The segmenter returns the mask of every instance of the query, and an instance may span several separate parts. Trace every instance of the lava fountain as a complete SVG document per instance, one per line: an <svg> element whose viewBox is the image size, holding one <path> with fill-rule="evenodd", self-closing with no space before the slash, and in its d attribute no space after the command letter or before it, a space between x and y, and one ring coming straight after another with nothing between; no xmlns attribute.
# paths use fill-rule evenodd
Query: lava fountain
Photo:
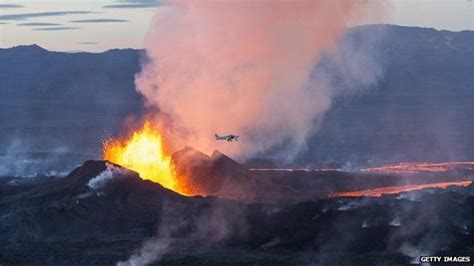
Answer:
<svg viewBox="0 0 474 266"><path fill-rule="evenodd" d="M180 180L175 171L174 165L172 164L171 157L165 148L162 136L152 125L149 121L146 121L142 127L123 139L119 138L110 138L105 140L103 148L103 158L109 161L126 167L139 173L140 177L158 183L167 188L182 194L188 194L183 188L187 186L180 184Z"/></svg>

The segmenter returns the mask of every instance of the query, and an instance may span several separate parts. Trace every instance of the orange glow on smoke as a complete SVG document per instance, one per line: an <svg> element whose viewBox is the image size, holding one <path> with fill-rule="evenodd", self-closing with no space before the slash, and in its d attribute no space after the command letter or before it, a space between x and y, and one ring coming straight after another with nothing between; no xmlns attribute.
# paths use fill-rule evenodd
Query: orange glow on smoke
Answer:
<svg viewBox="0 0 474 266"><path fill-rule="evenodd" d="M167 188L183 194L187 194L182 189L171 161L171 157L167 154L164 146L162 137L157 131L153 129L150 122L146 121L141 129L136 131L125 139L115 139L111 138L106 140L103 147L103 158L109 161L126 167L139 173L140 177L158 183Z"/></svg>
<svg viewBox="0 0 474 266"><path fill-rule="evenodd" d="M366 196L375 197L379 197L384 194L397 194L402 192L406 192L415 190L419 190L427 188L445 188L449 186L464 186L462 187L469 186L473 181L459 181L455 182L447 182L431 183L414 185L394 186L385 187L358 191L340 192L329 195L332 197L359 197Z"/></svg>

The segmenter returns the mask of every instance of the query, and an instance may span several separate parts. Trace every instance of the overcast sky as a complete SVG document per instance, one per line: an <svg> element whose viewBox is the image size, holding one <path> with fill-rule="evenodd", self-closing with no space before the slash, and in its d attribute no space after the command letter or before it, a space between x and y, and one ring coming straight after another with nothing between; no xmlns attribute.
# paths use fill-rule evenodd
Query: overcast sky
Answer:
<svg viewBox="0 0 474 266"><path fill-rule="evenodd" d="M67 51L102 51L113 48L142 48L144 36L148 29L150 21L155 11L160 10L160 5L151 0L57 0L0 0L0 47L5 48L25 44L37 44L50 50ZM454 31L469 30L474 30L474 0L389 0L388 3L390 15L382 20L368 21L369 24L378 22L402 25L429 27Z"/></svg>

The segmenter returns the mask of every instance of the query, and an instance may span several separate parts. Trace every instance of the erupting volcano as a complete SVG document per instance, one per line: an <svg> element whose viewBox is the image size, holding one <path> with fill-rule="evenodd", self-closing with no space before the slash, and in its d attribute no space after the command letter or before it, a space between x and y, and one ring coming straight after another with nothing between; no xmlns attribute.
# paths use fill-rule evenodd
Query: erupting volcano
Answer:
<svg viewBox="0 0 474 266"><path fill-rule="evenodd" d="M49 0L56 3L51 10L32 1L5 1L16 4L0 4L0 215L0 265L115 265L119 266L176 265L400 265L437 262L425 259L444 258L444 262L472 263L474 251L474 74L474 34L466 12L470 1L318 0L118 0L89 2ZM462 31L456 32L444 29L449 26Z"/></svg>
<svg viewBox="0 0 474 266"><path fill-rule="evenodd" d="M153 127L150 121L146 121L141 129L136 131L125 139L108 138L104 143L103 150L103 158L109 161L126 167L139 173L140 177L158 183L167 188L182 194L187 194L182 188L169 155L164 145L163 138L156 128Z"/></svg>
<svg viewBox="0 0 474 266"><path fill-rule="evenodd" d="M104 141L103 150L103 159L123 166L137 172L142 179L152 181L183 195L211 195L237 199L265 200L286 198L303 199L318 197L342 197L379 196L383 194L395 194L406 191L419 190L432 187L443 188L450 186L466 186L472 183L472 179L469 175L473 170L473 162L403 163L362 169L358 172L346 173L331 168L311 169L249 168L234 161L217 150L210 156L189 147L171 154L166 146L162 130L147 119L140 128L123 138L110 138ZM295 180L306 180L306 190L290 184L286 181L278 181L281 176L285 179L292 175ZM346 185L341 186L332 184L327 177L344 178ZM363 185L358 181L357 177L365 180ZM313 185L307 185L319 180Z"/></svg>

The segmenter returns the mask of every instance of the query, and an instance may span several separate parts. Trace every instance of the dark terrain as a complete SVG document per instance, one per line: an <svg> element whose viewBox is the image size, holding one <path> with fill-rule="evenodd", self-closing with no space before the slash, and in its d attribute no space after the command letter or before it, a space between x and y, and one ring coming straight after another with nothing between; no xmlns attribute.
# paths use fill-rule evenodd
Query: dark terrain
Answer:
<svg viewBox="0 0 474 266"><path fill-rule="evenodd" d="M126 260L148 240L152 241L147 253L157 259L160 265L401 265L406 265L420 255L472 255L474 251L472 236L473 226L474 186L439 189L430 189L374 198L331 198L292 204L258 203L247 204L213 197L183 197L154 183L142 180L133 172L114 166L114 175L108 182L99 187L89 187L90 181L106 169L105 161L89 161L65 177L44 179L39 184L25 183L14 183L5 179L0 184L0 229L2 233L0 240L0 260L3 265L110 265Z"/></svg>
<svg viewBox="0 0 474 266"><path fill-rule="evenodd" d="M333 193L366 190L386 187L445 182L474 181L474 167L461 168L438 172L420 171L412 173L388 173L357 171L346 171L331 169L306 169L286 171L250 171L246 165L238 163L216 149L210 157L190 147L186 147L171 156L179 176L184 176L183 182L196 189L191 194L209 195L249 202L298 202L330 197Z"/></svg>
<svg viewBox="0 0 474 266"><path fill-rule="evenodd" d="M182 173L212 197L185 197L154 183L140 179L137 173L103 161L84 161L100 157L103 138L122 132L124 123L132 123L143 114L143 99L134 89L134 75L140 71L142 51L127 49L94 54L51 52L35 45L0 49L0 265L111 265L133 258L138 265L151 262L168 265L406 265L422 255L474 255L473 230L474 185L415 191L377 197L329 197L332 193L429 182L474 180L472 171L453 171L407 175L358 172L361 167L401 161L474 161L474 31L452 32L421 28L378 25L351 28L341 40L341 44L370 50L383 73L373 88L351 88L357 84L341 78L345 70L335 61L352 62L349 54L341 58L325 55L315 69L329 70L338 89L354 93L339 93L318 129L308 141L308 146L292 166L314 166L340 169L324 171L250 172L247 167L284 167L273 159L270 152L241 164L216 151L209 156L189 148L176 152L173 157ZM383 39L371 38L382 31Z"/></svg>

